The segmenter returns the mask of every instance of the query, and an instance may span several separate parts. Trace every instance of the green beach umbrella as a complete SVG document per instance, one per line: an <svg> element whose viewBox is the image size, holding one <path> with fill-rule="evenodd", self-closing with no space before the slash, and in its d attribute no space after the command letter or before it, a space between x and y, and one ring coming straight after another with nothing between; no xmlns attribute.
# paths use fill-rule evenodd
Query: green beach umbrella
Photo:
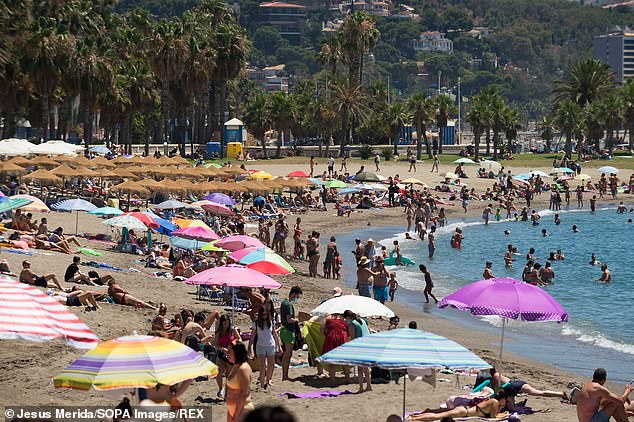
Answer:
<svg viewBox="0 0 634 422"><path fill-rule="evenodd" d="M472 160L468 158L463 157L458 159L453 162L455 164L476 164L475 161Z"/></svg>
<svg viewBox="0 0 634 422"><path fill-rule="evenodd" d="M31 199L21 198L8 198L3 195L0 199L0 213L2 213L10 211L30 204L33 202Z"/></svg>
<svg viewBox="0 0 634 422"><path fill-rule="evenodd" d="M333 179L324 184L326 185L325 186L329 188L346 188L347 186L347 184L339 180L335 179Z"/></svg>

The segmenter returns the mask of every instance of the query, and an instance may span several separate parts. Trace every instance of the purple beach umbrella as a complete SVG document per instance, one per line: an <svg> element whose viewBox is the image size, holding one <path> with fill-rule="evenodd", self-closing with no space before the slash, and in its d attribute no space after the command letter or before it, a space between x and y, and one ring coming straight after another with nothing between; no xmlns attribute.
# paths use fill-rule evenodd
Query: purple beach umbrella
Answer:
<svg viewBox="0 0 634 422"><path fill-rule="evenodd" d="M234 200L229 196L223 193L211 193L204 198L208 200L215 203L230 206L236 205L236 201Z"/></svg>
<svg viewBox="0 0 634 422"><path fill-rule="evenodd" d="M468 311L473 315L479 316L484 315L494 315L502 317L502 335L500 355L501 362L504 342L504 332L507 319L520 319L526 321L545 321L568 322L568 312L549 294L541 288L512 278L492 278L471 283L447 296L438 303L439 308L444 308L448 306L454 307L462 311Z"/></svg>

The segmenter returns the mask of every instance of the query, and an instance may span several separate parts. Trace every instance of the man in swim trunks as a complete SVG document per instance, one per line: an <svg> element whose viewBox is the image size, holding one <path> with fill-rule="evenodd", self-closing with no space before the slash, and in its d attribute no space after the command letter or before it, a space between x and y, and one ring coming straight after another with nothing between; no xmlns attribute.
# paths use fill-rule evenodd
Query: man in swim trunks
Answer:
<svg viewBox="0 0 634 422"><path fill-rule="evenodd" d="M605 263L601 265L602 274L598 281L604 282L607 283L611 281L611 273L608 267Z"/></svg>
<svg viewBox="0 0 634 422"><path fill-rule="evenodd" d="M51 288L56 288L60 290L63 290L57 279L55 274L51 273L43 276L39 276L31 270L31 263L25 260L22 264L23 268L21 272L19 277L19 281L26 284L30 284L38 287Z"/></svg>
<svg viewBox="0 0 634 422"><path fill-rule="evenodd" d="M488 261L485 264L485 269L483 273L483 279L490 279L495 277L492 272L491 267L492 269L492 262Z"/></svg>
<svg viewBox="0 0 634 422"><path fill-rule="evenodd" d="M505 266L508 267L512 267L513 264L512 264L515 259L513 257L513 247L510 243L507 247L507 250L504 255Z"/></svg>
<svg viewBox="0 0 634 422"><path fill-rule="evenodd" d="M607 379L607 374L606 370L602 368L598 368L594 372L592 381L585 384L576 396L577 402L577 414L579 422L609 422L612 417L618 422L627 422L628 418L626 413L624 404L632 390L631 384L627 385L623 394L619 396L611 392L603 386Z"/></svg>

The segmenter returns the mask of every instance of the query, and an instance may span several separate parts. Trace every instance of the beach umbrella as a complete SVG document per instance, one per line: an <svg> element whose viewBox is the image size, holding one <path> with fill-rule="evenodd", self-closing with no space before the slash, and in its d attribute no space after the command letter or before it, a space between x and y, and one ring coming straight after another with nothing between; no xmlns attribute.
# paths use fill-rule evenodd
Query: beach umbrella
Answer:
<svg viewBox="0 0 634 422"><path fill-rule="evenodd" d="M104 145L97 145L99 146L94 146L89 149L89 151L96 154L105 155L113 153L111 151L111 150Z"/></svg>
<svg viewBox="0 0 634 422"><path fill-rule="evenodd" d="M442 177L446 179L458 179L459 177L455 173L451 172L447 172L443 174L442 173Z"/></svg>
<svg viewBox="0 0 634 422"><path fill-rule="evenodd" d="M566 174L574 173L574 171L568 168L562 167L558 168L554 168L552 171L553 174L563 173Z"/></svg>
<svg viewBox="0 0 634 422"><path fill-rule="evenodd" d="M177 235L183 238L204 241L207 243L220 238L216 233L209 229L203 227L197 226L191 226L184 228L178 229L173 232L173 235Z"/></svg>
<svg viewBox="0 0 634 422"><path fill-rule="evenodd" d="M413 371L427 369L439 369L466 370L491 368L489 364L460 344L439 335L423 331L406 328L383 331L351 340L317 358L319 362L337 365L351 366L376 367L388 370ZM405 420L406 378L403 377L403 420Z"/></svg>
<svg viewBox="0 0 634 422"><path fill-rule="evenodd" d="M255 247L251 248L246 248L232 252L228 257L237 262L246 265L251 268L249 265L261 262L266 262L274 264L286 270L286 273L275 272L267 273L265 265L256 266L256 270L263 272L266 274L287 274L295 272L293 268L286 260L271 249L267 247ZM272 266L269 271L278 271L280 270Z"/></svg>
<svg viewBox="0 0 634 422"><path fill-rule="evenodd" d="M176 225L169 220L162 218L154 213L150 210L148 210L143 213L146 214L155 220L160 227L155 229L158 233L170 236L173 231L177 229Z"/></svg>
<svg viewBox="0 0 634 422"><path fill-rule="evenodd" d="M94 204L80 198L70 199L61 201L52 205L51 208L60 211L76 211L76 227L75 234L77 234L78 226L78 219L79 211L83 211L88 212L93 210L97 208Z"/></svg>
<svg viewBox="0 0 634 422"><path fill-rule="evenodd" d="M214 246L221 247L228 250L233 251L246 248L253 247L265 247L265 245L258 239L254 237L245 235L236 235L232 236L228 236L214 242Z"/></svg>
<svg viewBox="0 0 634 422"><path fill-rule="evenodd" d="M420 185L424 187L428 187L427 186L424 182L419 179L415 178L408 178L400 181L402 182L400 183L407 184L415 184Z"/></svg>
<svg viewBox="0 0 634 422"><path fill-rule="evenodd" d="M34 145L32 149L32 153L38 154L49 155L71 155L73 156L86 149L84 147L66 142L61 140L49 140L49 141L42 143L38 145Z"/></svg>
<svg viewBox="0 0 634 422"><path fill-rule="evenodd" d="M342 181L341 181L337 179L333 179L325 183L326 187L331 188L344 188L348 187L348 185Z"/></svg>
<svg viewBox="0 0 634 422"><path fill-rule="evenodd" d="M16 156L20 156L27 155L32 153L35 145L31 143L24 139L8 138L10 139L4 139L0 141L0 155Z"/></svg>
<svg viewBox="0 0 634 422"><path fill-rule="evenodd" d="M212 242L210 242L203 246L200 250L208 251L221 252L229 252L228 250L215 246L214 246Z"/></svg>
<svg viewBox="0 0 634 422"><path fill-rule="evenodd" d="M363 182L379 182L382 180L381 179L377 174L365 171L355 174L352 178L353 180Z"/></svg>
<svg viewBox="0 0 634 422"><path fill-rule="evenodd" d="M592 177L586 174L580 174L576 176L575 175L574 179L582 181L590 180L591 178Z"/></svg>
<svg viewBox="0 0 634 422"><path fill-rule="evenodd" d="M141 212L127 212L122 215L126 216L130 216L135 217L144 223L147 228L158 228L159 226L158 224L152 217L145 213Z"/></svg>
<svg viewBox="0 0 634 422"><path fill-rule="evenodd" d="M135 174L122 167L120 167L113 170L112 173L120 177L121 178L131 178L133 179L137 177Z"/></svg>
<svg viewBox="0 0 634 422"><path fill-rule="evenodd" d="M75 166L76 167L81 167L79 166L87 167L91 165L91 161L82 155L75 157L70 161L71 165Z"/></svg>
<svg viewBox="0 0 634 422"><path fill-rule="evenodd" d="M564 322L568 321L568 313L553 297L544 290L536 286L511 278L492 278L471 283L445 297L438 305L440 309L449 306L454 307L462 311L468 311L474 316L489 315L494 315L502 317L502 328L500 354L500 363L502 359L505 327L507 319L520 319L526 321L547 321Z"/></svg>
<svg viewBox="0 0 634 422"><path fill-rule="evenodd" d="M256 179L272 179L273 177L274 176L269 173L264 171L258 171L250 175L251 178Z"/></svg>
<svg viewBox="0 0 634 422"><path fill-rule="evenodd" d="M259 272L240 265L227 265L209 269L201 272L185 280L185 284L202 285L213 285L240 288L255 288L276 289L281 287L281 284L266 275Z"/></svg>
<svg viewBox="0 0 634 422"><path fill-rule="evenodd" d="M159 209L177 209L184 208L188 205L184 203L176 200L167 200L155 205L153 205L152 208Z"/></svg>
<svg viewBox="0 0 634 422"><path fill-rule="evenodd" d="M99 342L98 337L68 308L45 292L29 284L21 283L14 279L2 276L0 280L0 340L24 340L40 342L61 338L67 344L74 347L88 349L94 348Z"/></svg>
<svg viewBox="0 0 634 422"><path fill-rule="evenodd" d="M32 203L31 199L20 198L12 199L5 196L1 196L0 199L0 213L3 213L26 206Z"/></svg>
<svg viewBox="0 0 634 422"><path fill-rule="evenodd" d="M31 160L25 157L21 156L16 156L12 158L7 162L9 162L15 164L22 167L27 167L31 166Z"/></svg>
<svg viewBox="0 0 634 422"><path fill-rule="evenodd" d="M39 181L40 183L45 182L60 182L63 180L49 171L44 169L39 169L35 171L28 174L23 177L24 180L29 181Z"/></svg>
<svg viewBox="0 0 634 422"><path fill-rule="evenodd" d="M597 169L598 172L608 174L618 174L619 172L620 171L616 168L612 166L604 166Z"/></svg>
<svg viewBox="0 0 634 422"><path fill-rule="evenodd" d="M246 265L246 267L267 275L286 275L293 274L294 270L292 271L280 264L275 262L265 261L259 261L251 264Z"/></svg>
<svg viewBox="0 0 634 422"><path fill-rule="evenodd" d="M465 157L457 159L452 163L457 164L476 164L476 162L468 158Z"/></svg>
<svg viewBox="0 0 634 422"><path fill-rule="evenodd" d="M361 190L386 191L389 189L385 186L377 184L368 184L364 183L362 184L356 185L357 188Z"/></svg>
<svg viewBox="0 0 634 422"><path fill-rule="evenodd" d="M362 296L350 295L343 295L328 300L324 302L311 311L311 314L316 315L343 314L346 310L350 310L355 313L363 317L383 317L390 318L394 316L394 312L386 306L378 301L372 298Z"/></svg>
<svg viewBox="0 0 634 422"><path fill-rule="evenodd" d="M114 389L153 388L160 384L169 386L200 377L216 376L217 367L195 350L182 343L162 337L135 335L105 341L73 362L54 378L54 387L59 388L69 388L81 390L109 390Z"/></svg>
<svg viewBox="0 0 634 422"><path fill-rule="evenodd" d="M211 202L219 204L232 206L236 204L235 200L229 196L223 193L215 192L217 193L212 193L206 196L205 199Z"/></svg>
<svg viewBox="0 0 634 422"><path fill-rule="evenodd" d="M529 173L525 173L523 174L519 174L515 176L513 176L513 179L522 180L528 180L532 177L531 176Z"/></svg>
<svg viewBox="0 0 634 422"><path fill-rule="evenodd" d="M355 185L352 186L347 188L342 189L336 193L339 195L345 195L354 193L358 193L362 190Z"/></svg>
<svg viewBox="0 0 634 422"><path fill-rule="evenodd" d="M502 165L499 162L490 160L489 160L484 161L479 163L480 167L484 168L487 172L491 171L492 172L497 173L502 169Z"/></svg>
<svg viewBox="0 0 634 422"><path fill-rule="evenodd" d="M8 198L11 199L25 199L31 201L31 202L25 205L20 207L23 211L32 212L50 212L49 208L43 201L36 197L31 195L14 195Z"/></svg>
<svg viewBox="0 0 634 422"><path fill-rule="evenodd" d="M322 180L314 178L308 178L307 180L311 182L317 186L320 186L324 184L324 182Z"/></svg>
<svg viewBox="0 0 634 422"><path fill-rule="evenodd" d="M189 250L201 250L203 246L209 243L207 242L194 239L189 239L175 235L170 238L170 243L172 247L177 248Z"/></svg>
<svg viewBox="0 0 634 422"><path fill-rule="evenodd" d="M4 161L0 162L0 173L3 173L11 175L21 175L27 173L27 171L25 168L18 165L12 162L8 161Z"/></svg>
<svg viewBox="0 0 634 422"><path fill-rule="evenodd" d="M113 227L118 227L125 228L129 230L136 230L142 232L147 231L148 229L144 222L137 218L132 216L126 215L121 215L105 220L103 224Z"/></svg>
<svg viewBox="0 0 634 422"><path fill-rule="evenodd" d="M287 174L286 178L287 177L296 177L307 178L310 176L303 171L297 170Z"/></svg>
<svg viewBox="0 0 634 422"><path fill-rule="evenodd" d="M74 169L64 164L57 167L51 170L50 172L57 176L64 178L67 177L78 177L79 175L76 169Z"/></svg>
<svg viewBox="0 0 634 422"><path fill-rule="evenodd" d="M91 214L99 216L106 216L110 215L115 216L119 216L125 213L121 210L117 208L113 207L100 207L88 212L90 214Z"/></svg>
<svg viewBox="0 0 634 422"><path fill-rule="evenodd" d="M190 226L195 227L202 227L207 229L211 231L213 231L206 223L201 220L195 219L174 218L173 221L179 228L190 227Z"/></svg>
<svg viewBox="0 0 634 422"><path fill-rule="evenodd" d="M537 176L542 177L548 177L549 175L543 171L539 170L532 170L527 174L537 177Z"/></svg>
<svg viewBox="0 0 634 422"><path fill-rule="evenodd" d="M517 176L514 176L511 181L514 183L524 186L528 186L530 185L529 182L528 182L520 177L521 175Z"/></svg>
<svg viewBox="0 0 634 422"><path fill-rule="evenodd" d="M132 193L143 195L149 194L148 188L147 189L136 182L128 180L116 185L111 187L110 190L111 191L127 192L127 209L129 210L130 206L131 198Z"/></svg>
<svg viewBox="0 0 634 422"><path fill-rule="evenodd" d="M248 173L248 171L239 167L235 166L227 167L229 166L224 166L219 169L228 175L234 175L234 176L238 175L242 175L246 173Z"/></svg>
<svg viewBox="0 0 634 422"><path fill-rule="evenodd" d="M210 204L206 204L202 205L203 210L204 210L212 214L222 216L230 216L234 215L234 213L231 209L226 206L221 204L212 203Z"/></svg>

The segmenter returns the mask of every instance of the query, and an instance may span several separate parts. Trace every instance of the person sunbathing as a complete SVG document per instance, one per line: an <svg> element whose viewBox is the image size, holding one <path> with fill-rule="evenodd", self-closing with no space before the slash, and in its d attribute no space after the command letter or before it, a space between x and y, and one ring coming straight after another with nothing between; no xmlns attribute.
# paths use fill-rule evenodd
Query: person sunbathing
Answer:
<svg viewBox="0 0 634 422"><path fill-rule="evenodd" d="M148 308L156 311L158 309L156 307L137 298L131 295L125 290L120 287L113 278L113 279L108 282L108 293L112 298L115 303L121 305L133 306L136 308Z"/></svg>
<svg viewBox="0 0 634 422"><path fill-rule="evenodd" d="M470 417L491 418L495 418L500 410L506 406L507 400L507 395L502 389L492 398L488 399L474 406L469 407L465 406L459 406L453 409L449 410L443 408L435 409L428 409L423 413L414 415L410 415L407 419L409 421L431 421L440 420L444 418L465 418Z"/></svg>
<svg viewBox="0 0 634 422"><path fill-rule="evenodd" d="M184 257L180 257L176 262L173 267L172 272L174 277L180 277L189 278L195 275L196 273L192 266L190 262L186 261Z"/></svg>
<svg viewBox="0 0 634 422"><path fill-rule="evenodd" d="M81 272L79 268L79 264L82 259L78 256L74 256L73 261L67 268L65 272L64 280L69 283L73 283L86 284L94 286L99 285L92 281L88 275Z"/></svg>
<svg viewBox="0 0 634 422"><path fill-rule="evenodd" d="M508 406L509 410L514 410L514 398L521 393L527 394L532 396L545 397L557 397L567 401L569 399L567 394L565 392L561 392L545 390L539 390L533 387L525 381L521 380L511 380L507 377L501 374L494 367L489 370L492 376L491 383L491 388L497 389L498 388L503 387L508 397Z"/></svg>
<svg viewBox="0 0 634 422"><path fill-rule="evenodd" d="M19 281L26 284L30 284L38 287L53 288L58 288L59 290L63 290L56 277L54 273L50 273L43 276L39 276L31 270L31 263L25 260L22 264L23 268L21 272L19 277Z"/></svg>
<svg viewBox="0 0 634 422"><path fill-rule="evenodd" d="M96 310L100 308L95 298L93 293L89 291L85 291L77 288L77 286L73 286L73 287L69 292L61 293L55 293L52 297L62 303L69 307L77 306L86 306L88 310Z"/></svg>
<svg viewBox="0 0 634 422"><path fill-rule="evenodd" d="M75 243L78 247L82 247L80 244L74 236L68 236L68 237L63 234L63 228L58 226L49 236L48 241L57 245L61 247L64 247L70 250L70 243ZM76 252L70 252L73 253L78 253Z"/></svg>

